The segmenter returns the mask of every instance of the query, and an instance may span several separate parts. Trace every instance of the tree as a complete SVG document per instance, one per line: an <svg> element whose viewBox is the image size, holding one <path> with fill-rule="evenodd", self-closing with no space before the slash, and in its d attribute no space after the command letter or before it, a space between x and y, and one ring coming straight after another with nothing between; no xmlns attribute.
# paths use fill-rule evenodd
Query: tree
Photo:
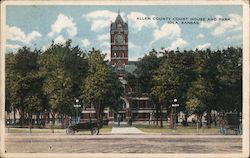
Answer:
<svg viewBox="0 0 250 158"><path fill-rule="evenodd" d="M87 71L88 67L87 66L87 62L85 58L85 53L78 47L71 47L71 40L67 40L65 44L52 44L42 55L40 59L40 63L41 67L40 72L46 77L43 88L48 98L49 105L49 109L46 111L50 111L54 121L56 114L63 115L64 118L67 115L72 115L73 111L73 104L76 98L80 97L81 90L80 88Z"/></svg>
<svg viewBox="0 0 250 158"><path fill-rule="evenodd" d="M196 114L198 117L199 126L201 127L202 125L202 121L201 120L204 112L208 109L209 101L209 100L213 99L214 95L212 92L212 87L210 83L208 82L203 78L199 78L196 82L195 80L192 85L189 89L187 93L187 109L190 115L191 114Z"/></svg>
<svg viewBox="0 0 250 158"><path fill-rule="evenodd" d="M186 52L182 53L178 51L174 52L175 51L165 51L163 54L161 64L157 70L156 68L155 74L153 77L153 81L154 85L151 89L151 97L159 103L169 111L170 111L172 103L175 98L178 99L178 104L179 102L180 106L178 109L185 109L185 104L187 88L189 87L190 83L193 79L193 73L192 69L193 59L191 52ZM171 118L171 124L173 123L172 116Z"/></svg>
<svg viewBox="0 0 250 158"><path fill-rule="evenodd" d="M82 87L82 95L81 97L84 101L86 103L90 106L94 106L96 113L96 115L97 119L101 119L101 116L105 107L116 104L119 100L123 90L122 85L117 76L112 70L111 67L109 67L104 59L105 55L101 54L100 50L96 50L93 48L89 53L88 60L89 68L88 75L85 79L83 83L84 83Z"/></svg>
<svg viewBox="0 0 250 158"><path fill-rule="evenodd" d="M11 94L11 90L10 88L13 82L12 77L16 76L15 75L13 68L15 56L13 53L9 53L5 55L5 111L9 114L13 109L14 113L14 123L16 122L15 111L14 105L12 103L11 96L12 92Z"/></svg>
<svg viewBox="0 0 250 158"><path fill-rule="evenodd" d="M242 49L236 48L229 48L225 50L210 51L212 50L208 49L205 51L200 51L196 50L194 54L195 56L195 63L194 70L196 79L192 83L188 90L187 97L188 95L187 105L188 103L187 110L194 112L194 110L190 110L194 107L190 104L195 100L198 100L199 104L200 105L196 105L196 112L201 120L201 115L206 112L207 123L208 127L211 127L211 110L224 111L222 112L231 111L241 111L242 103L242 87Z"/></svg>
<svg viewBox="0 0 250 158"><path fill-rule="evenodd" d="M218 92L217 101L218 107L217 105L217 110L225 112L233 111L240 112L242 111L242 49L240 48L236 48L230 47L221 51L221 58L224 60L220 60L219 64L218 65L218 73L219 71L218 77L217 77L219 81L218 84Z"/></svg>
<svg viewBox="0 0 250 158"><path fill-rule="evenodd" d="M135 75L138 83L134 89L139 93L150 93L153 83L152 81L155 74L155 70L158 69L161 63L161 58L158 57L159 53L153 49L154 50L150 51L147 55L146 53L143 58L139 60L139 61L136 65L137 67L135 71Z"/></svg>
<svg viewBox="0 0 250 158"><path fill-rule="evenodd" d="M38 57L41 52L38 50L31 51L28 47L24 47L18 50L17 54L13 54L7 55L7 63L11 65L6 66L6 79L7 95L9 95L9 99L10 103L14 108L14 109L18 109L21 116L21 125L25 124L25 119L27 119L27 115L28 113L29 123L32 124L32 114L40 115L39 111L40 112L44 107L46 101L45 96L42 90L42 84L44 79L38 72L39 68L38 61Z"/></svg>
<svg viewBox="0 0 250 158"><path fill-rule="evenodd" d="M153 78L156 73L156 71L159 67L160 66L162 61L162 57L158 57L161 55L157 51L153 49L153 50L149 52L150 53L144 55L144 57L140 59L136 65L137 67L133 74L132 75L128 75L128 81L129 85L132 85L132 89L137 93L135 94L140 96L143 93L148 94L148 95L155 104L155 116L157 120L156 122L158 126L158 119L161 115L160 106L157 99L153 96L151 95L150 97L151 90L154 85L154 83Z"/></svg>

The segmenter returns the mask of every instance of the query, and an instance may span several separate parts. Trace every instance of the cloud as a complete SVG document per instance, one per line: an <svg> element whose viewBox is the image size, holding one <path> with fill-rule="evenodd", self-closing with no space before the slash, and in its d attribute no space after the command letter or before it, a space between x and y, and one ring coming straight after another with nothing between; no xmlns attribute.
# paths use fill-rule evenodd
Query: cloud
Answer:
<svg viewBox="0 0 250 158"><path fill-rule="evenodd" d="M19 49L20 47L21 49L21 46L16 44L6 44L7 49L9 49L11 51L15 51Z"/></svg>
<svg viewBox="0 0 250 158"><path fill-rule="evenodd" d="M204 34L201 33L197 35L196 38L200 39L205 37Z"/></svg>
<svg viewBox="0 0 250 158"><path fill-rule="evenodd" d="M99 45L102 47L109 48L110 46L110 42L106 41L105 42L101 42Z"/></svg>
<svg viewBox="0 0 250 158"><path fill-rule="evenodd" d="M211 33L212 35L217 36L221 35L222 34L227 32L238 31L242 30L242 17L240 15L236 14L230 14L227 16L231 19L226 21L221 21L218 19L223 17L220 15L216 15L217 20L216 21L208 22L201 22L200 27L202 28L213 29Z"/></svg>
<svg viewBox="0 0 250 158"><path fill-rule="evenodd" d="M114 12L107 10L96 10L98 11L94 11L87 14L84 14L82 17L86 19L87 21L91 23L91 31L97 32L109 27L111 23L111 21L114 22L118 14L115 12ZM122 11L120 14L124 21L126 21L126 18L128 19L129 27L133 28L136 31L140 31L144 28L157 28L157 21L155 20L145 20L141 21L136 19L136 17L144 17L148 16L144 14L139 12L133 12L129 13L126 17L124 11L123 13Z"/></svg>
<svg viewBox="0 0 250 158"><path fill-rule="evenodd" d="M238 31L242 30L242 17L240 15L234 14L229 14L229 16L231 20L223 22L222 22L216 27L212 33L213 35L217 36L222 34L226 32L227 31Z"/></svg>
<svg viewBox="0 0 250 158"><path fill-rule="evenodd" d="M26 35L21 29L15 26L11 27L10 28L7 24L6 26L6 31L7 35L6 33L7 40L16 41L21 42L25 44L28 44L33 41L37 38L41 37L42 35L37 31L33 31L30 33Z"/></svg>
<svg viewBox="0 0 250 158"><path fill-rule="evenodd" d="M229 36L224 40L229 41L238 40L242 39L242 35L232 35L234 36Z"/></svg>
<svg viewBox="0 0 250 158"><path fill-rule="evenodd" d="M107 10L96 10L98 11L94 11L87 14L84 14L82 17L86 19L87 21L91 23L91 31L97 32L106 28L110 27L111 21L114 21L116 18L118 13ZM123 20L125 20L123 11L122 13L119 14L122 16Z"/></svg>
<svg viewBox="0 0 250 158"><path fill-rule="evenodd" d="M8 25L6 26L7 40L18 41L22 41L26 39L26 36L24 32L19 28L14 26L13 27L9 27Z"/></svg>
<svg viewBox="0 0 250 158"><path fill-rule="evenodd" d="M140 48L138 46L131 42L129 42L128 45L129 49Z"/></svg>
<svg viewBox="0 0 250 158"><path fill-rule="evenodd" d="M153 34L154 38L152 42L151 43L151 44L159 40L164 39L173 39L177 38L181 36L181 27L180 29L179 25L175 24L165 24L159 29L157 29L153 31Z"/></svg>
<svg viewBox="0 0 250 158"><path fill-rule="evenodd" d="M193 49L204 50L210 47L211 45L211 43L207 43L199 45L198 45Z"/></svg>
<svg viewBox="0 0 250 158"><path fill-rule="evenodd" d="M66 41L62 35L61 35L57 37L54 41L55 44L64 44Z"/></svg>
<svg viewBox="0 0 250 158"><path fill-rule="evenodd" d="M181 38L177 38L176 40L171 43L170 47L169 47L166 49L172 50L176 50L177 48L181 48L180 49L184 47L189 43Z"/></svg>
<svg viewBox="0 0 250 158"><path fill-rule="evenodd" d="M108 33L106 34L102 34L97 36L97 40L101 41L105 41L110 40L110 34Z"/></svg>
<svg viewBox="0 0 250 158"><path fill-rule="evenodd" d="M51 46L51 44L47 44L47 45L42 46L41 50L44 52L45 51Z"/></svg>
<svg viewBox="0 0 250 158"><path fill-rule="evenodd" d="M200 27L203 28L212 28L218 25L219 24L219 20L218 19L223 17L221 15L217 15L215 16L216 20L211 20L210 22L206 22L202 21L200 24Z"/></svg>
<svg viewBox="0 0 250 158"><path fill-rule="evenodd" d="M74 37L77 33L77 29L76 24L72 21L75 20L71 17L65 16L64 14L60 13L57 18L55 22L51 26L51 32L48 33L49 36L52 37L56 35L61 33L64 30L66 30L70 38Z"/></svg>
<svg viewBox="0 0 250 158"><path fill-rule="evenodd" d="M84 47L88 47L91 43L88 39L84 39L82 40L81 41L81 42Z"/></svg>
<svg viewBox="0 0 250 158"><path fill-rule="evenodd" d="M39 32L35 31L33 31L27 35L25 42L28 43L29 43L37 38L42 36Z"/></svg>
<svg viewBox="0 0 250 158"><path fill-rule="evenodd" d="M138 20L137 17L150 17L154 15L152 15L148 16L142 13L138 12L131 12L131 13L127 15L128 20L130 27L135 29L135 31L140 31L144 28L154 28L152 29L158 28L157 21L155 20Z"/></svg>

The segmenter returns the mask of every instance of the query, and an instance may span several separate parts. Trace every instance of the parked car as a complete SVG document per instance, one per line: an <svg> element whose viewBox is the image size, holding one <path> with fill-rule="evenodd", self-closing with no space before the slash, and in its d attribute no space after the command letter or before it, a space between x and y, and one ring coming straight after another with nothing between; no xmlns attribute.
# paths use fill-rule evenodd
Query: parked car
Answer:
<svg viewBox="0 0 250 158"><path fill-rule="evenodd" d="M238 135L242 134L242 130L241 115L240 117L239 113L235 113L231 112L232 113L226 113L226 118L228 125L227 129L229 130L233 130L236 132L234 133Z"/></svg>
<svg viewBox="0 0 250 158"><path fill-rule="evenodd" d="M71 125L67 128L66 129L66 134L75 134L75 132L90 130L91 134L94 135L98 135L99 133L99 129L102 128L103 124L99 121L95 120L97 121L90 121L82 122L75 124Z"/></svg>

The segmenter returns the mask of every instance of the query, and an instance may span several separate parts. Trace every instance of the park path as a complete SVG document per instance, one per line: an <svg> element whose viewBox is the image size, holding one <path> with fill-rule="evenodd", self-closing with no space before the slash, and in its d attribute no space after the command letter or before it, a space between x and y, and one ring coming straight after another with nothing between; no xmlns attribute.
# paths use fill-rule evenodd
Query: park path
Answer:
<svg viewBox="0 0 250 158"><path fill-rule="evenodd" d="M127 127L127 122L121 122L119 127L117 123L114 123L111 133L112 134L141 134L145 133L143 132L137 128L136 127L128 126Z"/></svg>

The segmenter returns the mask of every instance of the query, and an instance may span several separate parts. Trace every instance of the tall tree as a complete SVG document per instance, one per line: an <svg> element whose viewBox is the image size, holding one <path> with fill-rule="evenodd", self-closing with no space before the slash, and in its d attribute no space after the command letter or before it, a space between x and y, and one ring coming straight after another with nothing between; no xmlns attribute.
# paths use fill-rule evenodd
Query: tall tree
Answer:
<svg viewBox="0 0 250 158"><path fill-rule="evenodd" d="M6 92L9 93L12 106L16 109L18 109L21 116L21 125L24 124L24 121L28 116L31 124L32 114L40 115L41 109L44 109L44 105L46 105L46 101L45 96L42 89L42 86L44 78L39 74L39 70L38 57L41 52L37 50L31 51L28 47L20 48L15 56L9 55L6 57L14 57L10 60L6 61L13 64L6 67L6 86L9 90Z"/></svg>
<svg viewBox="0 0 250 158"><path fill-rule="evenodd" d="M138 81L138 85L136 85L134 89L139 93L150 93L151 89L153 85L153 77L155 74L155 70L158 69L161 63L161 58L157 57L159 56L159 53L155 50L153 48L153 50L149 52L150 53L144 55L144 57L140 59L138 63L136 65L137 67L135 71L135 76Z"/></svg>
<svg viewBox="0 0 250 158"><path fill-rule="evenodd" d="M218 94L217 101L216 101L218 105L216 110L227 112L230 111L234 111L241 112L242 110L242 50L241 48L237 48L229 47L229 48L222 50L221 55L222 61L221 59L218 65L218 73L219 71L218 78L219 81L218 86Z"/></svg>
<svg viewBox="0 0 250 158"><path fill-rule="evenodd" d="M111 67L108 66L106 61L104 60L105 56L105 55L101 54L100 50L96 50L93 48L89 53L88 59L89 69L88 75L84 81L83 83L84 83L82 87L82 98L86 104L87 103L90 106L94 106L96 113L97 120L98 119L100 119L102 114L105 107L110 106L119 100L122 93L123 88L121 83L114 72L113 73Z"/></svg>
<svg viewBox="0 0 250 158"><path fill-rule="evenodd" d="M50 108L48 109L51 113L54 120L56 114L61 114L64 116L68 115L72 115L73 111L73 106L75 99L79 97L81 89L80 89L83 79L86 74L87 68L87 63L85 58L85 54L82 50L77 47L71 47L71 40L67 40L65 44L56 44L52 43L52 44L42 55L40 59L40 63L41 67L40 72L46 77L43 88L48 98Z"/></svg>

